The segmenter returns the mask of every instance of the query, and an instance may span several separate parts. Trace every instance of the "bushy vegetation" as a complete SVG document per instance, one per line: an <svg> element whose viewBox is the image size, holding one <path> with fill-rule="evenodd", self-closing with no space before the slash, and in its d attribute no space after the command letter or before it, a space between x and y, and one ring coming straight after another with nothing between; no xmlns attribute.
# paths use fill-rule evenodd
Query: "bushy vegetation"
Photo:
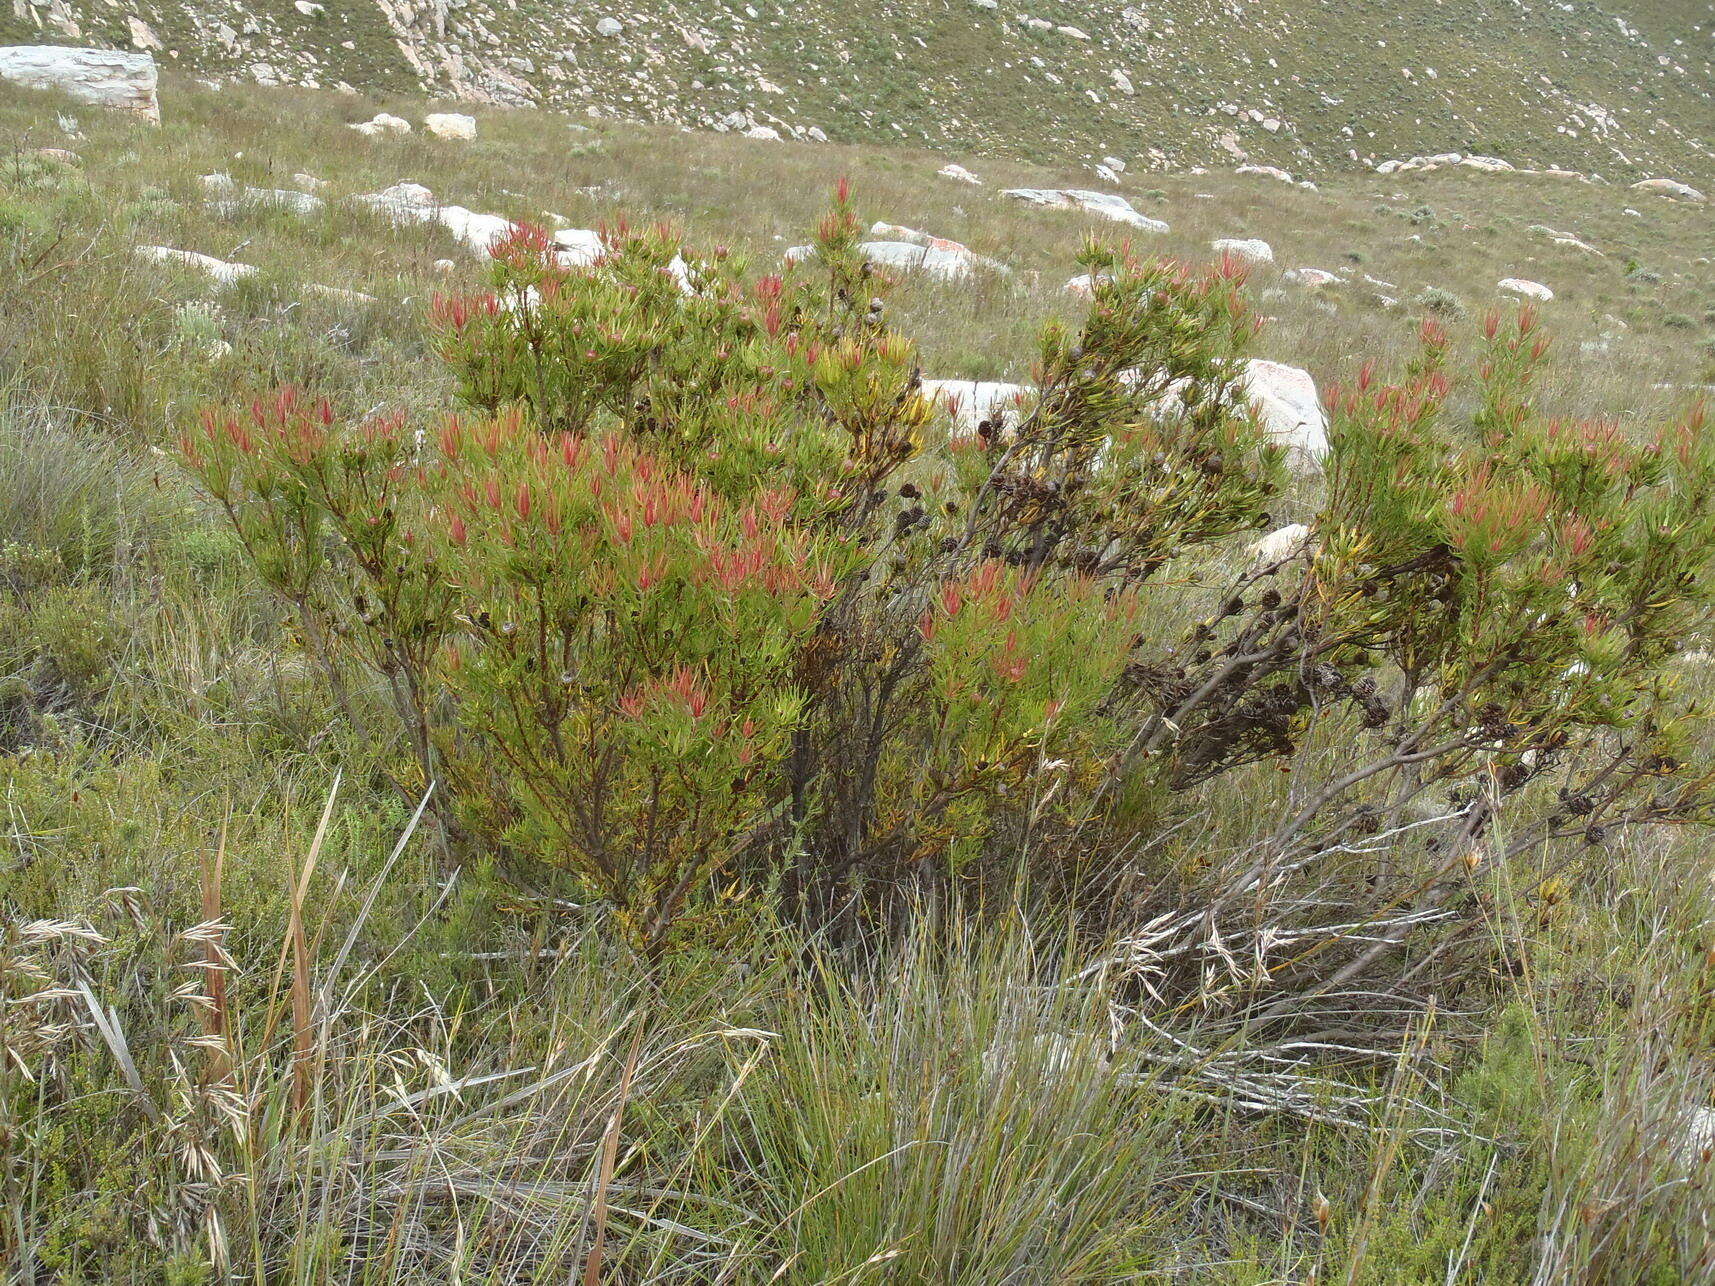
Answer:
<svg viewBox="0 0 1715 1286"><path fill-rule="evenodd" d="M1711 889L1702 855L1711 788L1704 666L1715 536L1715 444L1697 403L1628 417L1574 416L1547 327L1533 310L1432 318L1327 388L1331 450L1317 472L1271 437L1249 403L1240 363L1269 340L1247 272L1091 241L1077 258L1097 284L1087 305L1041 311L1025 352L1034 392L963 426L925 395L938 297L865 263L858 191L841 186L796 267L666 226L609 224L600 261L569 268L533 225L410 310L362 321L300 308L282 266L207 309L138 296L136 263L51 254L43 227L6 231L23 319L0 329L11 387L0 418L0 643L7 848L0 883L0 1256L20 1280L1188 1282L1696 1281L1709 1279ZM66 344L90 323L46 296L81 273L118 320L89 352ZM1259 556L1250 542L1293 517L1305 531Z"/></svg>

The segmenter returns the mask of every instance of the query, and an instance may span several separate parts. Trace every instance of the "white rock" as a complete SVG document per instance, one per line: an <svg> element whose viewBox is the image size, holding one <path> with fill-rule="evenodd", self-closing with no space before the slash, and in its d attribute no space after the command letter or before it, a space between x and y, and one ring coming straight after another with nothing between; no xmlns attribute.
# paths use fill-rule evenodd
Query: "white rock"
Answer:
<svg viewBox="0 0 1715 1286"><path fill-rule="evenodd" d="M1660 195L1675 199L1696 203L1704 202L1707 198L1703 192L1682 182L1666 178L1651 178L1632 184L1632 190Z"/></svg>
<svg viewBox="0 0 1715 1286"><path fill-rule="evenodd" d="M409 134L412 128L409 122L396 116L383 112L373 117L370 121L350 124L349 128L368 137L376 137L386 134L402 135Z"/></svg>
<svg viewBox="0 0 1715 1286"><path fill-rule="evenodd" d="M1099 164L1094 167L1094 171L1103 181L1116 184L1120 181L1118 173L1113 170L1105 164Z"/></svg>
<svg viewBox="0 0 1715 1286"><path fill-rule="evenodd" d="M952 418L955 436L973 436L982 420L1000 416L1003 430L1014 426L1024 407L1037 391L1031 385L991 381L923 379L921 383L922 396L946 411Z"/></svg>
<svg viewBox="0 0 1715 1286"><path fill-rule="evenodd" d="M1497 283L1497 289L1525 298L1545 302L1553 300L1554 292L1547 286L1541 283L1519 278L1506 278Z"/></svg>
<svg viewBox="0 0 1715 1286"><path fill-rule="evenodd" d="M616 38L624 31L623 23L611 16L605 16L597 21L595 28L597 34L605 38Z"/></svg>
<svg viewBox="0 0 1715 1286"><path fill-rule="evenodd" d="M1337 274L1314 267L1300 267L1285 271L1281 276L1284 281L1314 289L1341 283L1342 279Z"/></svg>
<svg viewBox="0 0 1715 1286"><path fill-rule="evenodd" d="M982 185L982 180L968 169L955 163L950 163L936 172L939 176L977 186Z"/></svg>
<svg viewBox="0 0 1715 1286"><path fill-rule="evenodd" d="M1501 158L1473 155L1466 155L1458 164L1464 167L1487 173L1497 173L1514 171L1516 167Z"/></svg>
<svg viewBox="0 0 1715 1286"><path fill-rule="evenodd" d="M294 7L297 12L308 17L318 16L325 12L325 6L315 0L294 0Z"/></svg>
<svg viewBox="0 0 1715 1286"><path fill-rule="evenodd" d="M805 130L805 136L812 141L820 143L825 143L829 141L828 135L820 127L812 126Z"/></svg>
<svg viewBox="0 0 1715 1286"><path fill-rule="evenodd" d="M251 265L229 262L196 252L159 245L147 245L136 248L140 256L157 262L178 263L200 269L223 286L258 273L258 269Z"/></svg>
<svg viewBox="0 0 1715 1286"><path fill-rule="evenodd" d="M475 138L477 124L475 118L469 115L457 113L432 113L425 116L423 120L424 129L434 137L450 141L469 141Z"/></svg>
<svg viewBox="0 0 1715 1286"><path fill-rule="evenodd" d="M214 172L200 176L199 181L206 193L212 196L222 196L234 194L237 190L237 185L230 175L223 172Z"/></svg>
<svg viewBox="0 0 1715 1286"><path fill-rule="evenodd" d="M1079 41L1087 41L1091 39L1088 33L1077 27L1068 25L1059 25L1054 29L1060 34Z"/></svg>
<svg viewBox="0 0 1715 1286"><path fill-rule="evenodd" d="M1218 253L1255 264L1273 264L1274 254L1271 246L1267 242L1260 239L1242 239L1222 238L1212 241L1211 246Z"/></svg>
<svg viewBox="0 0 1715 1286"><path fill-rule="evenodd" d="M919 272L944 280L960 280L972 275L973 263L969 252L959 253L929 245L921 245L906 241L867 241L859 244L857 248L870 261L884 266Z"/></svg>
<svg viewBox="0 0 1715 1286"><path fill-rule="evenodd" d="M1126 162L1121 158L1109 155L1102 158L1102 163L1117 173L1124 173L1126 169Z"/></svg>
<svg viewBox="0 0 1715 1286"><path fill-rule="evenodd" d="M318 283L310 283L305 286L306 292L338 302L361 304L372 304L378 302L376 297L362 292L333 287Z"/></svg>
<svg viewBox="0 0 1715 1286"><path fill-rule="evenodd" d="M300 191L311 193L323 192L330 186L326 181L308 173L300 172L292 175L292 181Z"/></svg>
<svg viewBox="0 0 1715 1286"><path fill-rule="evenodd" d="M1296 557L1310 545L1312 537L1311 529L1303 523L1293 523L1274 530L1259 538L1250 545L1247 551L1254 564L1272 564Z"/></svg>
<svg viewBox="0 0 1715 1286"><path fill-rule="evenodd" d="M1327 417L1313 377L1303 369L1267 360L1252 358L1245 361L1246 390L1264 428L1271 438L1288 449L1289 463L1298 468L1313 467L1328 453Z"/></svg>
<svg viewBox="0 0 1715 1286"><path fill-rule="evenodd" d="M606 247L599 233L588 229L562 228L555 232L553 238L556 257L560 264L567 267L579 267L591 265L605 255Z"/></svg>
<svg viewBox="0 0 1715 1286"><path fill-rule="evenodd" d="M1008 189L1002 194L1034 204L1054 208L1078 208L1148 232L1165 233L1170 230L1167 223L1146 216L1135 210L1126 199L1117 195L1079 189Z"/></svg>
<svg viewBox="0 0 1715 1286"><path fill-rule="evenodd" d="M1099 278L1086 273L1074 277L1067 281L1063 289L1067 293L1079 298L1088 299L1093 298Z"/></svg>
<svg viewBox="0 0 1715 1286"><path fill-rule="evenodd" d="M440 223L476 254L486 255L514 230L511 221L500 216L478 213L461 206L439 204L429 189L419 184L403 182L377 193L356 196L352 199L396 223Z"/></svg>
<svg viewBox="0 0 1715 1286"><path fill-rule="evenodd" d="M158 74L154 59L148 53L50 46L0 46L0 79L38 88L58 90L82 102L130 111L156 124L161 120L157 91Z"/></svg>
<svg viewBox="0 0 1715 1286"><path fill-rule="evenodd" d="M1134 84L1127 73L1123 69L1115 68L1110 71L1111 80L1118 91L1129 96L1135 96L1136 92Z"/></svg>
<svg viewBox="0 0 1715 1286"><path fill-rule="evenodd" d="M1290 184L1296 183L1293 175L1283 169L1273 166L1253 164L1239 165L1235 170L1235 174L1269 177Z"/></svg>
<svg viewBox="0 0 1715 1286"><path fill-rule="evenodd" d="M454 260L445 258L434 260L432 267L436 273L443 276L452 274L456 269L456 264Z"/></svg>

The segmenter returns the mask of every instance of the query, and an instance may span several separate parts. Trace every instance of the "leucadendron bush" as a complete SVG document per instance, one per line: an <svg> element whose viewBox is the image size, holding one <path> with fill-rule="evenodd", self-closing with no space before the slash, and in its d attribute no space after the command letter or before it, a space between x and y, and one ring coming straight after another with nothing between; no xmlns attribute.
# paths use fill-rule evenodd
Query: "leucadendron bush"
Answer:
<svg viewBox="0 0 1715 1286"><path fill-rule="evenodd" d="M1082 326L1044 329L1033 393L950 423L921 385L912 340L888 325L885 278L862 259L859 222L843 184L808 256L783 275L750 275L738 255L687 249L668 228L608 228L601 256L582 264L527 226L497 251L490 291L436 299L429 321L464 402L427 433L403 414L353 416L293 390L204 416L181 450L337 692L383 693L411 752L396 774L407 797L437 783L445 861L483 860L608 903L631 941L655 954L683 927L719 918L714 890L770 889L788 914L846 930L874 922L910 888L1105 887L1215 779L1283 767L1303 789L1196 906L1151 922L1147 970L1165 975L1236 933L1256 959L1222 987L1290 1007L1384 964L1414 929L1444 932L1470 908L1473 874L1528 849L1588 846L1624 826L1702 817L1708 780L1685 765L1689 718L1663 666L1707 614L1715 524L1715 456L1697 411L1647 436L1537 414L1531 383L1550 346L1531 312L1487 318L1475 372L1460 372L1440 324L1425 323L1419 355L1389 383L1369 365L1331 395L1331 448L1315 517L1297 550L1196 595L1174 569L1214 567L1239 535L1266 527L1293 463L1248 408L1243 360L1257 328L1232 261L1201 269L1089 246L1094 297ZM1347 859L1386 842L1389 861L1354 887ZM1199 962L1183 985L1209 986Z"/></svg>

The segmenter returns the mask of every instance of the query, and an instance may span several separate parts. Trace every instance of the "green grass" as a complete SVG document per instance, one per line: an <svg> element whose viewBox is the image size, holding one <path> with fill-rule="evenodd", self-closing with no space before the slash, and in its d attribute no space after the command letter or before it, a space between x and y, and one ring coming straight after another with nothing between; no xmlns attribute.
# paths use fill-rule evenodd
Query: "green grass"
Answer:
<svg viewBox="0 0 1715 1286"><path fill-rule="evenodd" d="M1713 1280L1709 1160L1684 1148L1689 1118L1715 1087L1709 946L1715 908L1704 836L1651 831L1587 851L1564 871L1530 855L1479 886L1486 931L1445 990L1432 962L1410 1013L1380 1015L1363 995L1339 1031L1251 1033L1215 1005L1157 1002L1154 977L1029 899L983 920L940 906L879 947L829 943L772 922L766 891L734 889L725 927L653 969L615 946L600 914L472 866L449 882L393 781L405 756L369 692L347 723L232 545L162 451L204 403L295 380L352 407L407 406L426 423L451 400L421 324L433 290L474 284L481 268L438 230L389 228L340 200L409 178L474 209L574 222L662 219L770 265L819 215L834 179L850 173L866 214L957 238L1013 267L1011 278L904 286L890 307L936 374L1028 378L1038 323L1076 313L1062 289L1089 221L1003 199L1001 186L1080 184L1079 170L959 156L987 180L979 189L936 178L941 154L876 147L773 145L525 112L483 111L475 145L358 138L344 124L381 106L416 117L420 103L289 90L216 93L172 77L159 131L80 111L84 139L63 139L51 97L0 93L0 782L0 987L7 995L0 1033L17 1060L0 1063L0 1270L28 1281L565 1282L584 1272L603 1190L605 1281L682 1282L1670 1282ZM1351 267L1354 284L1309 294L1259 272L1260 354L1308 367L1324 386L1407 352L1422 305L1447 294L1478 317L1504 275L1552 284L1556 406L1645 426L1715 374L1707 213L1596 184L1458 173L1329 179L1317 193L1229 175L1152 175L1124 185L1138 207L1173 223L1160 249L1200 259L1214 236L1263 236L1289 266ZM1159 890L1195 890L1271 825L1297 783L1264 769L1198 792L1137 866ZM214 169L271 188L306 170L330 183L323 214L210 210L197 177ZM156 242L257 264L261 276L230 291L132 254ZM306 281L364 290L380 302L350 307L305 295ZM1578 232L1603 258L1547 246L1533 223ZM1609 352L1579 351L1608 313L1630 326ZM1186 568L1183 613L1199 611L1216 569ZM28 151L71 145L82 167L45 166Z"/></svg>

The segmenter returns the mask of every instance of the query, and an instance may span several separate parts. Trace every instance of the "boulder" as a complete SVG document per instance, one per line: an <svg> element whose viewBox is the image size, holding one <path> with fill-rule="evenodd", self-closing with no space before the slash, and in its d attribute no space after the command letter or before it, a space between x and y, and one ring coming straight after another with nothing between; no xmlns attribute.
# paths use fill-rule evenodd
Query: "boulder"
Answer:
<svg viewBox="0 0 1715 1286"><path fill-rule="evenodd" d="M938 248L933 245L922 245L907 241L866 241L856 247L870 261L883 266L924 273L942 280L959 280L970 276L973 270L973 256L961 246L956 250Z"/></svg>
<svg viewBox="0 0 1715 1286"><path fill-rule="evenodd" d="M1683 182L1666 178L1653 178L1640 181L1631 185L1632 190L1660 195L1673 199L1702 204L1707 198L1703 192Z"/></svg>
<svg viewBox="0 0 1715 1286"><path fill-rule="evenodd" d="M1335 273L1312 267L1301 267L1288 270L1281 275L1284 281L1314 289L1341 283L1342 279Z"/></svg>
<svg viewBox="0 0 1715 1286"><path fill-rule="evenodd" d="M176 263L199 269L215 280L221 286L255 275L259 270L251 265L229 262L193 251L158 245L146 245L137 247L137 255L157 262Z"/></svg>
<svg viewBox="0 0 1715 1286"><path fill-rule="evenodd" d="M470 115L455 113L432 113L425 116L423 120L424 129L435 138L451 141L470 141L476 137L476 119Z"/></svg>
<svg viewBox="0 0 1715 1286"><path fill-rule="evenodd" d="M1316 467L1329 450L1327 434L1328 420L1313 377L1303 369L1268 360L1252 358L1245 361L1245 380L1246 390L1264 428L1274 441L1287 448L1289 462L1296 468Z"/></svg>
<svg viewBox="0 0 1715 1286"><path fill-rule="evenodd" d="M743 136L749 139L761 141L779 141L782 137L775 127L763 124L754 124L743 131Z"/></svg>
<svg viewBox="0 0 1715 1286"><path fill-rule="evenodd" d="M982 185L982 180L972 172L963 166L954 163L950 163L936 172L939 176L969 184L978 186Z"/></svg>
<svg viewBox="0 0 1715 1286"><path fill-rule="evenodd" d="M161 116L157 94L158 71L153 58L149 53L51 46L0 46L0 79L38 88L58 90L81 102L128 111L158 125Z"/></svg>
<svg viewBox="0 0 1715 1286"><path fill-rule="evenodd" d="M1030 385L994 381L925 379L921 381L922 396L948 413L952 420L955 437L973 436L983 421L999 417L1002 429L1011 428L1036 390Z"/></svg>
<svg viewBox="0 0 1715 1286"><path fill-rule="evenodd" d="M1077 208L1148 232L1165 233L1170 230L1167 223L1146 216L1135 210L1126 199L1118 195L1079 189L1025 189L1006 189L1003 194L1029 203L1051 208Z"/></svg>
<svg viewBox="0 0 1715 1286"><path fill-rule="evenodd" d="M1273 264L1274 254L1271 246L1265 241L1258 239L1241 239L1223 238L1214 240L1210 245L1217 253L1255 264Z"/></svg>
<svg viewBox="0 0 1715 1286"><path fill-rule="evenodd" d="M402 135L409 134L412 128L409 122L399 117L381 111L368 122L350 123L349 128L368 137L378 137L384 135Z"/></svg>
<svg viewBox="0 0 1715 1286"><path fill-rule="evenodd" d="M1554 292L1547 286L1541 283L1519 278L1506 278L1497 283L1498 290L1536 301L1547 302L1553 300Z"/></svg>
<svg viewBox="0 0 1715 1286"><path fill-rule="evenodd" d="M1458 163L1463 167L1486 173L1497 173L1514 171L1516 167L1501 158L1473 155L1467 155Z"/></svg>
<svg viewBox="0 0 1715 1286"><path fill-rule="evenodd" d="M595 29L597 34L605 38L615 38L622 34L624 27L621 21L611 16L604 16L596 22Z"/></svg>

